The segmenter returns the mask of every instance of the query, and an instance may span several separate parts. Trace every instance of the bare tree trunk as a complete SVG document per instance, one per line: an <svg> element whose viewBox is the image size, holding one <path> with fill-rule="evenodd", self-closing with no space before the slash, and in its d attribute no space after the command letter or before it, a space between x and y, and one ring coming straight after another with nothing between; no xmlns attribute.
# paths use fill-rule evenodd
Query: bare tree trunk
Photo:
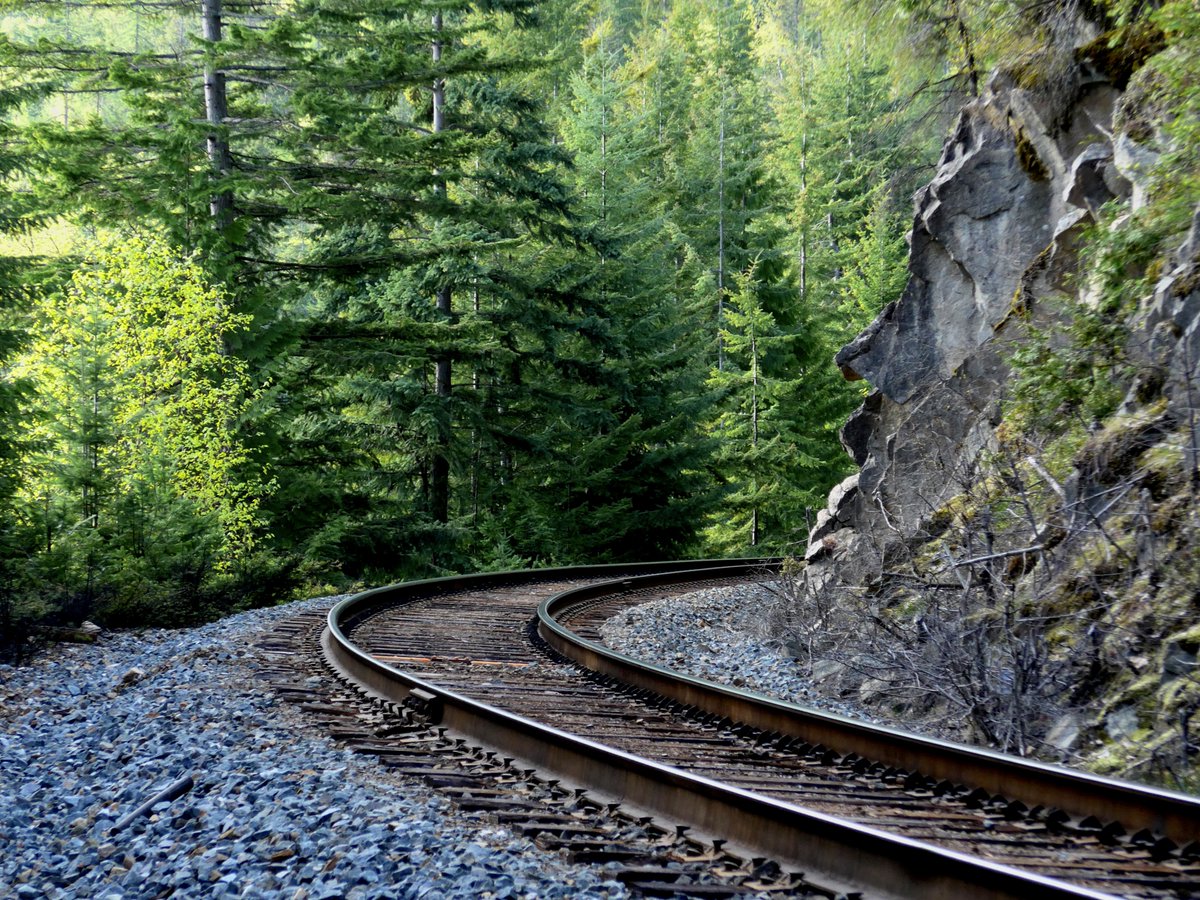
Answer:
<svg viewBox="0 0 1200 900"><path fill-rule="evenodd" d="M449 515L449 464L448 453L450 438L447 425L447 431L438 435L438 447L432 459L431 472L431 513L436 522L447 522ZM448 404L452 389L452 369L450 357L443 355L436 358L435 393L444 406ZM445 129L445 79L436 74L432 86L432 130L436 135ZM443 25L442 12L434 12L432 23L435 34L431 47L432 60L436 69L442 58L442 43L440 37ZM439 313L448 320L453 314L453 299L451 286L447 284L438 289L436 295L436 307ZM444 179L438 183L437 190L445 197L448 187Z"/></svg>
<svg viewBox="0 0 1200 900"><path fill-rule="evenodd" d="M220 131L228 115L227 92L224 72L218 70L211 60L206 62L204 70L204 84L206 120L211 129L207 137L207 153L212 170L217 179L227 178L232 172L233 166L228 139ZM218 44L222 38L222 0L202 0L202 32L204 40L211 44ZM214 194L210 200L210 214L218 230L223 231L233 222L233 196L231 190L225 189Z"/></svg>
<svg viewBox="0 0 1200 900"><path fill-rule="evenodd" d="M723 83L722 88L719 114L718 161L718 198L719 202L718 219L717 313L717 331L718 371L724 371L724 340L721 332L724 316L725 286L725 154L726 129L725 88Z"/></svg>
<svg viewBox="0 0 1200 900"><path fill-rule="evenodd" d="M799 294L801 305L805 306L807 302L808 272L807 268L808 258L808 213L807 204L802 218L799 242L799 258L798 262L799 276ZM801 136L801 193L807 195L807 122Z"/></svg>
<svg viewBox="0 0 1200 900"><path fill-rule="evenodd" d="M757 450L759 439L759 375L756 338L752 331L750 348L751 352L752 378L752 445L757 460ZM751 546L757 546L759 542L759 512L757 496L759 485L757 473L752 479L752 489L755 495L752 508L752 514L750 542Z"/></svg>
<svg viewBox="0 0 1200 900"><path fill-rule="evenodd" d="M724 371L724 341L721 329L724 318L725 292L726 245L726 169L725 165L727 78L722 69L721 78L719 109L718 160L718 233L716 333L717 343L717 371ZM724 36L723 32L725 3L723 1L717 19L719 52L723 52Z"/></svg>
<svg viewBox="0 0 1200 900"><path fill-rule="evenodd" d="M964 65L966 72L971 97L979 97L979 75L972 38L961 9L958 0L951 0L950 5L951 14L955 21L959 39L964 58Z"/></svg>

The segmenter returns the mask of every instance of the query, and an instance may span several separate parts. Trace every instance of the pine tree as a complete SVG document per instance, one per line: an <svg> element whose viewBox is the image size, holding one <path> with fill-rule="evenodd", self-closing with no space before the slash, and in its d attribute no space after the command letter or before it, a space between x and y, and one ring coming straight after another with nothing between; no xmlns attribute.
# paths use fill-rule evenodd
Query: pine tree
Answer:
<svg viewBox="0 0 1200 900"><path fill-rule="evenodd" d="M225 277L238 277L235 256L254 252L265 235L260 223L241 214L240 177L231 154L233 122L253 122L256 129L256 103L250 96L230 106L225 67L247 67L224 37L220 2L208 0L199 11L184 5L96 4L72 26L0 40L0 59L20 80L48 87L43 97L23 106L24 125L14 131L14 144L29 156L28 177L43 209L95 227L119 227L122 223L160 229L174 245L201 252L211 273Z"/></svg>
<svg viewBox="0 0 1200 900"><path fill-rule="evenodd" d="M35 621L51 612L37 589L29 590L28 561L37 551L38 535L30 528L20 509L20 491L27 478L28 457L33 448L27 438L24 415L31 385L14 368L27 343L27 322L30 309L35 303L43 283L57 274L38 257L22 255L12 246L0 251L0 659L11 656L19 659L28 651L27 635ZM7 243L22 237L45 222L45 217L30 201L28 193L14 188L21 184L31 159L15 147L17 130L11 121L22 106L42 101L53 87L49 83L12 78L0 93L0 176L10 188L0 199L0 239Z"/></svg>
<svg viewBox="0 0 1200 900"><path fill-rule="evenodd" d="M567 286L586 324L588 340L576 342L575 352L593 374L586 381L564 380L563 392L574 400L574 411L554 432L552 443L561 459L560 468L572 472L559 495L533 488L541 503L560 525L560 540L568 557L609 559L664 558L694 548L698 524L714 500L706 472L711 446L697 430L711 401L703 387L691 337L698 324L688 310L675 264L684 244L664 217L664 201L656 190L657 140L653 120L630 105L631 85L612 42L615 28L601 21L589 39L584 67L572 82L572 116L564 125L564 139L575 160L573 186L580 199L575 214L590 225L590 250L568 252L550 275L561 286Z"/></svg>
<svg viewBox="0 0 1200 900"><path fill-rule="evenodd" d="M808 430L800 412L810 396L814 379L800 367L804 344L813 337L800 330L781 328L763 304L755 266L735 276L722 337L726 348L725 366L713 369L708 383L723 396L718 413L710 427L719 445L717 465L729 487L720 511L709 518L708 532L710 542L723 552L793 552L806 535L809 509L819 506L827 488L828 462L824 457L827 439Z"/></svg>
<svg viewBox="0 0 1200 900"><path fill-rule="evenodd" d="M312 55L295 95L301 121L292 154L305 159L298 203L319 225L311 253L296 265L317 275L317 304L304 309L303 372L319 371L334 402L325 427L354 433L359 451L346 462L374 473L357 478L377 514L355 520L348 514L336 529L345 558L380 562L374 547L406 547L418 564L463 565L470 531L496 501L496 485L511 481L513 460L531 448L522 432L542 415L536 372L554 355L563 330L572 324L559 296L537 284L537 258L546 246L567 237L567 196L559 175L564 158L546 129L541 108L499 77L523 62L496 58L470 39L494 15L462 5L446 9L437 22L417 3L404 12L349 3L343 8L314 4L302 33L321 30L321 45L304 47Z"/></svg>
<svg viewBox="0 0 1200 900"><path fill-rule="evenodd" d="M711 352L719 367L723 351L719 335L725 302L732 285L732 274L761 259L760 274L769 307L778 315L786 315L788 287L771 276L782 278L782 270L767 260L774 250L768 215L776 199L764 166L767 147L763 109L765 102L754 67L750 8L741 0L723 0L715 5L685 2L676 3L664 26L670 44L683 50L682 71L664 77L681 79L684 105L676 114L683 124L680 136L667 135L671 214L706 270L706 276L696 283L697 301L709 304Z"/></svg>
<svg viewBox="0 0 1200 900"><path fill-rule="evenodd" d="M845 384L832 361L838 349L872 321L885 304L897 298L905 280L907 250L903 239L910 193L932 159L933 143L915 124L923 109L902 103L892 90L901 76L870 51L862 27L851 27L818 9L798 16L790 30L777 24L761 57L770 67L769 85L775 134L770 164L791 201L782 209L786 253L796 274L795 328L806 337L797 347L796 377L803 380L806 397L799 425L813 441L809 446L814 481L828 488L850 468L837 437L839 428L862 397L862 385Z"/></svg>

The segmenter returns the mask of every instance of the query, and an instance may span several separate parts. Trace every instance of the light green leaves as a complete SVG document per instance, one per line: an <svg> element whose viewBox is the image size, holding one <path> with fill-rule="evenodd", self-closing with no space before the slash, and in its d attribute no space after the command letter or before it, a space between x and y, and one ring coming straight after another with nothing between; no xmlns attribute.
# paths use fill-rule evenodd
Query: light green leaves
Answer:
<svg viewBox="0 0 1200 900"><path fill-rule="evenodd" d="M67 289L43 304L37 335L24 366L35 383L44 423L40 428L43 447L37 482L26 489L32 494L81 503L80 520L65 526L100 527L128 498L137 496L140 509L164 509L182 499L218 524L222 537L217 566L221 568L249 552L260 529L257 508L266 487L254 469L238 430L254 396L244 361L226 353L226 339L247 327L249 317L232 312L225 293L208 282L199 266L158 239L138 235L97 250L96 258L75 273Z"/></svg>

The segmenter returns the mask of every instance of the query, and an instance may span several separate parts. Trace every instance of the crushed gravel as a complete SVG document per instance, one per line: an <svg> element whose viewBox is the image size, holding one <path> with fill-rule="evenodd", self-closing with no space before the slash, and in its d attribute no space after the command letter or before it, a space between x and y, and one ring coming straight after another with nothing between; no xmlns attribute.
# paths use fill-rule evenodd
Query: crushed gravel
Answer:
<svg viewBox="0 0 1200 900"><path fill-rule="evenodd" d="M25 668L0 667L0 897L33 898L282 897L300 900L327 898L528 898L625 897L625 889L601 869L573 866L501 827L468 820L422 783L386 772L372 761L338 748L292 707L261 691L246 643L277 620L331 601L323 599L237 615L198 629L104 634L95 645L59 645ZM117 832L111 830L119 820L165 786L189 774L195 787Z"/></svg>
<svg viewBox="0 0 1200 900"><path fill-rule="evenodd" d="M880 720L855 705L820 694L800 671L800 664L788 652L782 641L766 633L773 608L782 601L773 583L705 589L632 607L608 619L599 630L606 645L627 655L711 681L817 709L872 722Z"/></svg>

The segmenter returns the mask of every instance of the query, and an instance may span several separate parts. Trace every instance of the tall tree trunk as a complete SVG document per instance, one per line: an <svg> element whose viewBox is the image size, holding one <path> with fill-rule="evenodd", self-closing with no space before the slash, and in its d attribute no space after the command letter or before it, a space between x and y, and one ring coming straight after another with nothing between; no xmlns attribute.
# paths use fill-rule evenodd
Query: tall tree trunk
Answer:
<svg viewBox="0 0 1200 900"><path fill-rule="evenodd" d="M955 23L964 60L964 67L967 76L970 95L974 97L979 97L979 75L972 37L959 4L958 0L950 0L950 11Z"/></svg>
<svg viewBox="0 0 1200 900"><path fill-rule="evenodd" d="M752 329L750 345L752 373L752 397L751 401L752 429L752 446L754 453L755 463L757 467L757 451L759 440L759 375L756 337ZM750 542L751 546L757 547L759 543L759 512L757 494L759 487L757 472L752 476L752 485L753 497Z"/></svg>
<svg viewBox="0 0 1200 900"><path fill-rule="evenodd" d="M725 193L726 184L725 165L726 117L725 86L723 83L719 113L718 162L718 198L719 202L718 219L717 302L716 322L718 360L717 371L724 371L724 343L721 332L724 315L725 287L725 238L725 216L726 212Z"/></svg>
<svg viewBox="0 0 1200 900"><path fill-rule="evenodd" d="M228 115L227 95L225 75L209 59L204 67L204 85L206 120L211 129L207 137L207 153L212 171L218 179L224 179L232 173L233 165L228 139L220 132ZM218 44L222 38L222 0L202 0L202 32L204 40L211 44ZM233 196L231 190L225 189L214 194L210 200L210 214L218 230L225 231L233 222Z"/></svg>
<svg viewBox="0 0 1200 900"><path fill-rule="evenodd" d="M721 81L719 107L718 162L718 243L716 328L717 342L717 371L724 371L724 340L721 331L724 317L726 262L726 166L725 153L726 145L727 77L723 65L719 71ZM724 26L726 5L723 1L717 14L718 53L724 58Z"/></svg>
<svg viewBox="0 0 1200 900"><path fill-rule="evenodd" d="M431 482L431 513L436 522L447 522L449 515L449 446L451 438L448 421L445 430L438 435L438 446L432 459ZM450 357L443 355L436 358L435 393L442 403L446 414L452 389L452 369ZM432 131L436 135L444 130L445 90L445 79L435 73L432 89ZM453 310L451 285L445 284L436 291L436 307L439 313L448 320L452 317ZM440 38L443 22L441 11L434 13L432 22L435 36L431 46L432 60L436 69L442 58L442 43ZM448 188L444 179L438 182L437 190L445 197Z"/></svg>

